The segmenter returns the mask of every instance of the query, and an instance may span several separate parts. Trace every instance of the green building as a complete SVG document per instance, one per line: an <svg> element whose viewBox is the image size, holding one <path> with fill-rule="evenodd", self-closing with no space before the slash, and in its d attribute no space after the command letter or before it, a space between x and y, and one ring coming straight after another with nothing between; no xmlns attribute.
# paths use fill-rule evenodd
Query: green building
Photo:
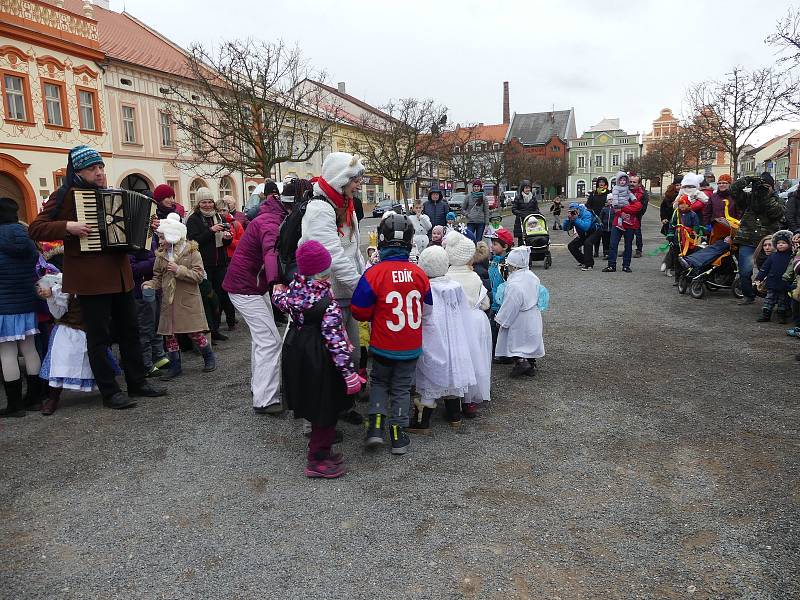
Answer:
<svg viewBox="0 0 800 600"><path fill-rule="evenodd" d="M620 128L619 119L603 119L601 122L584 132L582 136L569 140L569 156L570 174L568 178L567 191L568 198L583 198L593 189L596 179L604 175L610 182L628 161L640 157L642 150L639 133L629 134Z"/></svg>

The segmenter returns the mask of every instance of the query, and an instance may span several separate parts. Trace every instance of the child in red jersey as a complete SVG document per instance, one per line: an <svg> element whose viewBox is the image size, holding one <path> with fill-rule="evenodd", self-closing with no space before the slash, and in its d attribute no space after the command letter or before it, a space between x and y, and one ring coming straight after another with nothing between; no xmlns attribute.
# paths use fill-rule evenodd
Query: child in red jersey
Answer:
<svg viewBox="0 0 800 600"><path fill-rule="evenodd" d="M423 304L427 305L425 313L433 306L429 280L421 268L408 261L415 229L406 216L388 212L378 228L378 247L381 260L362 275L351 301L351 313L356 320L371 322L370 350L373 358L370 395L369 422L366 438L366 448L374 448L384 444L385 422L388 418L393 454L405 454L410 442L405 430L409 424L410 392L422 343Z"/></svg>

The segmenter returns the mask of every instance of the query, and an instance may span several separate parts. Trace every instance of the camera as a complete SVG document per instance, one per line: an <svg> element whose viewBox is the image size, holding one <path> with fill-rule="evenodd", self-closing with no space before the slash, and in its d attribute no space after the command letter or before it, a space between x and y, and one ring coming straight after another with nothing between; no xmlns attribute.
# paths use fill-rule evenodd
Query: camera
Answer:
<svg viewBox="0 0 800 600"><path fill-rule="evenodd" d="M223 223L221 224L223 231L230 231L230 227L231 228L229 223Z"/></svg>

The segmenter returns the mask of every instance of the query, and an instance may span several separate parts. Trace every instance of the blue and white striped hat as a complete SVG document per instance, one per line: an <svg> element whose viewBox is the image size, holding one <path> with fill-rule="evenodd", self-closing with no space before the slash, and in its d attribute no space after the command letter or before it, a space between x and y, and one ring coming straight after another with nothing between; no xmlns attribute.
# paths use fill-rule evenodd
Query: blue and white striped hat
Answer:
<svg viewBox="0 0 800 600"><path fill-rule="evenodd" d="M99 163L104 165L104 162L98 151L86 145L80 145L70 150L70 154L69 155L75 171L79 171Z"/></svg>

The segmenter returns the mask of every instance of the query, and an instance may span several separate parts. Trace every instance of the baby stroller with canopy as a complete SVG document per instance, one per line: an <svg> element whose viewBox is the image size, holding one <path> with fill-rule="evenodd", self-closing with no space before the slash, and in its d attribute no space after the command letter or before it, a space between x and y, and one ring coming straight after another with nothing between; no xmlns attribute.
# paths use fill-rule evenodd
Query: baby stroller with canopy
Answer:
<svg viewBox="0 0 800 600"><path fill-rule="evenodd" d="M544 268L547 269L552 265L552 259L550 249L550 237L547 222L544 216L538 213L534 213L526 216L522 224L523 236L525 245L531 247L530 256L530 263L532 267L534 261L544 261Z"/></svg>

